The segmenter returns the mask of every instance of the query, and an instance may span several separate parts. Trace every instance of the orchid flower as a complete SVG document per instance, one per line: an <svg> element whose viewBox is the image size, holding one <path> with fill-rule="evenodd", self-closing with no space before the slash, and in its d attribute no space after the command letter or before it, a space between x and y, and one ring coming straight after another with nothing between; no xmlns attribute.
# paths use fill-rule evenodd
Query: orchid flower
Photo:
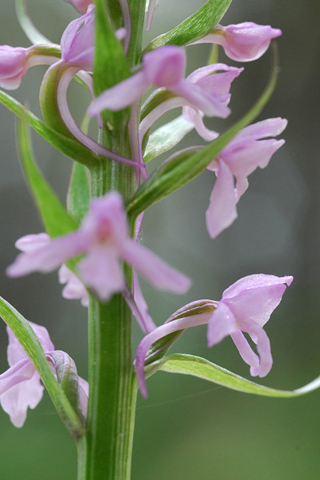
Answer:
<svg viewBox="0 0 320 480"><path fill-rule="evenodd" d="M260 25L250 22L246 22L234 25L230 25L226 27L219 25L209 34L194 43L194 44L205 43L212 43L221 45L228 57L236 61L243 62L252 61L258 59L265 53L269 46L272 39L277 37L282 34L281 30L275 29L268 25L266 26Z"/></svg>
<svg viewBox="0 0 320 480"><path fill-rule="evenodd" d="M59 270L59 280L61 284L66 284L62 292L62 296L67 299L80 299L83 306L87 307L89 303L88 293L81 281L78 278L66 265L62 265ZM42 233L38 234L33 234L24 236L17 240L15 244L16 248L23 252L31 252L49 244L51 240L49 235L46 233Z"/></svg>
<svg viewBox="0 0 320 480"><path fill-rule="evenodd" d="M147 355L151 345L162 338L175 332L182 331L189 327L207 324L208 328L207 336L209 348L217 343L230 334L242 358L250 367L250 375L263 377L268 374L272 366L272 359L269 339L263 328L275 308L279 305L287 285L289 287L293 280L292 276L279 277L271 275L258 274L247 276L237 281L223 292L222 299L218 302L207 300L203 300L189 304L174 313L165 323L148 334L143 338L138 347L135 364L139 387L143 395L147 397L144 368ZM243 333L247 333L257 347L258 355L253 351Z"/></svg>
<svg viewBox="0 0 320 480"><path fill-rule="evenodd" d="M50 243L30 252L21 253L7 270L8 275L12 277L19 277L35 271L48 272L53 270L68 260L81 254L86 253L85 258L80 261L77 268L80 278L87 287L91 288L102 301L106 301L115 293L125 291L126 287L124 276L119 263L120 258L134 267L158 289L182 293L186 292L190 286L190 280L185 276L168 265L144 246L138 244L130 238L122 198L118 192L110 192L104 196L93 200L89 212L84 218L79 230L67 235L53 239Z"/></svg>
<svg viewBox="0 0 320 480"><path fill-rule="evenodd" d="M46 45L37 45L27 48L17 47L13 47L6 45L0 47L0 87L9 90L13 90L19 87L24 76L32 66L39 65L51 65L59 60L49 49L56 47L58 47L52 44Z"/></svg>
<svg viewBox="0 0 320 480"><path fill-rule="evenodd" d="M287 120L280 118L271 118L248 126L239 132L219 154L218 157L209 164L208 169L216 172L217 178L211 194L209 206L206 213L206 221L209 234L214 239L219 233L233 223L237 216L236 204L248 188L248 181L247 177L258 167L265 168L268 164L272 156L285 142L284 140L276 140L273 138L266 138L278 135L283 132L287 125ZM236 179L236 188L234 188L234 184L233 175Z"/></svg>
<svg viewBox="0 0 320 480"><path fill-rule="evenodd" d="M102 110L107 109L113 111L117 111L125 108L137 102L145 91L151 86L164 87L176 95L183 98L190 105L195 107L209 116L218 116L222 118L227 117L230 111L227 105L229 99L229 95L213 95L205 88L184 78L186 63L185 48L169 45L159 48L144 55L143 60L143 66L140 71L111 88L107 90L94 100L88 111L89 116L98 115Z"/></svg>
<svg viewBox="0 0 320 480"><path fill-rule="evenodd" d="M186 78L186 82L193 84L207 93L211 97L212 101L216 101L223 108L222 112L224 116L231 96L229 92L233 81L243 70L243 68L231 67L221 63L217 63L202 67L196 70ZM211 141L218 137L217 133L206 128L202 119L203 114L201 110L183 98L179 97L175 97L167 100L156 107L141 121L139 130L141 141L148 130L164 113L174 108L183 107L182 112L183 117L192 124L200 136L207 141ZM158 88L146 101L144 105L148 104L152 97L158 94L160 90ZM220 116L221 110L217 108L216 117Z"/></svg>
<svg viewBox="0 0 320 480"><path fill-rule="evenodd" d="M40 376L26 353L9 327L7 327L9 342L7 353L8 361L10 367L7 371L0 375L0 402L4 411L9 414L11 422L17 427L22 427L26 419L28 406L33 409L38 405L42 397L44 388L40 382ZM54 366L56 357L66 356L71 359L65 352L56 351L47 331L45 327L29 322L29 323L39 340L54 373L56 368ZM80 377L78 379L78 391L79 405L84 416L86 417L88 397L88 383Z"/></svg>

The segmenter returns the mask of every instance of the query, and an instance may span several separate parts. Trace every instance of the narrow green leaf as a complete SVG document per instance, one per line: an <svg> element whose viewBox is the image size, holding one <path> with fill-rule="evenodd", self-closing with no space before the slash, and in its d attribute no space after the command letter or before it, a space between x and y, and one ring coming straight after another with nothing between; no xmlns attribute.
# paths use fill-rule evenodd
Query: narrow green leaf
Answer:
<svg viewBox="0 0 320 480"><path fill-rule="evenodd" d="M94 79L93 83L95 95L98 96L105 90L113 86L128 77L130 73L123 50L121 43L117 39L109 17L105 0L96 0L96 43L94 63ZM105 122L110 124L116 129L127 122L129 114L129 108L118 112L102 112L102 116Z"/></svg>
<svg viewBox="0 0 320 480"><path fill-rule="evenodd" d="M166 33L161 35L153 40L147 47L143 53L168 44L183 46L193 42L203 37L212 31L216 26L227 10L232 0L208 0L200 9L173 29Z"/></svg>
<svg viewBox="0 0 320 480"><path fill-rule="evenodd" d="M17 17L21 27L29 40L30 40L32 44L36 44L51 43L46 37L41 34L31 21L27 12L26 5L24 0L16 0L15 4Z"/></svg>
<svg viewBox="0 0 320 480"><path fill-rule="evenodd" d="M19 118L23 118L33 129L35 131L56 148L68 157L73 159L89 167L96 165L100 161L102 157L95 154L90 150L79 142L74 139L69 138L57 132L52 128L48 126L16 100L5 92L0 90L0 102Z"/></svg>
<svg viewBox="0 0 320 480"><path fill-rule="evenodd" d="M86 167L78 163L74 163L73 169L68 192L67 201L67 209L70 214L76 222L80 223L83 218L88 211L89 207L90 197L90 189L87 171Z"/></svg>
<svg viewBox="0 0 320 480"><path fill-rule="evenodd" d="M12 306L5 300L0 297L0 315L4 321L10 328L26 352L39 374L50 396L61 419L71 435L76 439L84 434L84 428L78 416L75 412L65 394L53 374L46 358L45 354L39 341L26 319Z"/></svg>
<svg viewBox="0 0 320 480"><path fill-rule="evenodd" d="M78 229L78 224L68 213L60 200L50 186L37 166L33 157L30 135L28 129L26 122L22 119L17 121L17 129L18 147L23 168L29 186L34 198L47 233L52 237L60 236Z"/></svg>
<svg viewBox="0 0 320 480"><path fill-rule="evenodd" d="M264 396L283 398L288 398L298 396L319 388L320 384L320 377L309 384L296 390L286 391L271 388L260 385L235 374L200 357L182 354L171 354L159 361L158 366L159 370L171 373L177 373L194 376L223 386L235 390L246 393Z"/></svg>
<svg viewBox="0 0 320 480"><path fill-rule="evenodd" d="M193 124L184 119L182 115L171 121L159 128L149 136L149 138L144 156L144 159L146 163L154 158L176 146L184 137L188 133L194 128Z"/></svg>
<svg viewBox="0 0 320 480"><path fill-rule="evenodd" d="M238 132L253 121L260 113L263 108L266 104L275 88L277 73L276 60L274 62L271 76L266 88L254 106L236 124L214 141L202 149L191 155L183 153L173 157L158 167L140 187L136 192L131 201L127 207L128 214L134 218L153 204L180 188L198 176L219 153L232 139Z"/></svg>

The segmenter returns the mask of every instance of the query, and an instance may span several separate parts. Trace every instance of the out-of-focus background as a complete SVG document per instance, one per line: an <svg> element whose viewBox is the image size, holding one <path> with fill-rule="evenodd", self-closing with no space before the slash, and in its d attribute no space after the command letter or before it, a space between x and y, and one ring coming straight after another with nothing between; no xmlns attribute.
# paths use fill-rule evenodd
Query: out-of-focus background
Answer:
<svg viewBox="0 0 320 480"><path fill-rule="evenodd" d="M222 24L252 21L283 29L283 36L278 40L281 70L276 91L259 119L282 115L290 121L283 135L287 142L271 161L267 169L257 171L249 177L250 187L238 205L239 219L213 242L208 236L205 225L205 212L214 180L212 172L205 172L197 179L146 213L143 228L143 242L173 265L193 278L193 288L184 297L159 293L142 283L150 311L156 323L160 324L174 311L187 302L201 298L220 299L223 290L240 277L253 273L293 275L295 279L266 328L272 344L274 367L263 383L281 389L296 389L320 375L320 276L320 195L319 76L320 36L319 29L320 5L317 0L234 0ZM139 394L133 464L133 480L194 480L198 478L205 480L318 480L320 464L320 391L292 400L264 398L242 394L189 377L159 373L148 381L149 397L146 401ZM3 272L16 256L14 241L24 234L40 232L42 228L24 181L17 158L13 115L0 105L0 195L1 207L0 294L14 305L29 320L46 326L56 347L69 353L76 361L80 375L87 378L86 313L77 301L62 300L56 272L46 275L34 274L25 279L8 280ZM23 429L15 429L4 412L0 410L0 478L4 480L30 479L71 480L76 478L76 452L72 441L60 422L46 394L35 411L30 411ZM232 87L232 116L225 122L208 121L207 125L222 130L240 117L256 100L267 81L271 59L269 52L262 59L248 65ZM241 375L249 377L248 367L243 363L230 339L209 350L206 346L206 329L198 328L184 334L174 349L203 356ZM62 1L27 0L33 21L48 38L58 43L65 27L77 15L72 7ZM34 135L36 156L46 176L64 199L72 163ZM146 41L173 27L203 4L204 0L160 0L151 30L146 36ZM2 1L0 19L0 43L19 47L29 45L15 17L14 2ZM38 66L28 73L20 89L11 93L39 114L37 95L44 69ZM188 47L188 71L206 64L209 46ZM6 357L7 338L4 326L0 325L0 358L1 372L7 368ZM75 112L84 107L80 90L76 85L69 98ZM136 327L134 341L136 345L142 335ZM200 143L195 135L184 144ZM221 53L221 61L235 64Z"/></svg>

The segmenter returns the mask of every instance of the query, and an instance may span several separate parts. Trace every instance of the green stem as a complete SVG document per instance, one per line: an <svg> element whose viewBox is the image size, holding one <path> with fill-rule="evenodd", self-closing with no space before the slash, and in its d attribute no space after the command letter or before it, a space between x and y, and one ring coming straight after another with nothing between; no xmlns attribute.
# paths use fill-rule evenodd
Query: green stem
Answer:
<svg viewBox="0 0 320 480"><path fill-rule="evenodd" d="M89 377L90 391L88 415L87 445L86 447L87 455L85 480L130 480L132 444L135 414L136 386L132 363L131 344L131 313L121 295L116 295L107 303L103 304L94 298L90 298L89 317L89 346L90 362Z"/></svg>

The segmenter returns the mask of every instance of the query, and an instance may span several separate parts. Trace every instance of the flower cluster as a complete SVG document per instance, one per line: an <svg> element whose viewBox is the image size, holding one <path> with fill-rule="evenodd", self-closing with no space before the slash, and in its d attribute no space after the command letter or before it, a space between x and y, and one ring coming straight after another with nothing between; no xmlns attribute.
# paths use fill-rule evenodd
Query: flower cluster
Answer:
<svg viewBox="0 0 320 480"><path fill-rule="evenodd" d="M178 178L171 179L170 174L181 160L182 151L174 154L172 163L162 163L154 176L147 174L146 153L156 122L170 111L178 108L177 129L170 133L167 150L176 145L193 128L205 143L221 139L218 132L205 126L205 117L225 119L231 114L231 86L243 71L242 67L230 66L220 62L202 66L186 76L188 46L197 43L210 43L222 46L228 58L240 62L254 61L266 52L272 39L281 35L281 30L248 22L227 26L215 25L210 33L206 31L201 38L191 35L182 46L165 42L156 48L152 43L140 55L131 53L132 25L129 4L126 0L119 0L120 22L110 22L112 40L121 53L119 61L123 61L124 67L111 73L106 91L96 87L94 69L97 57L95 28L99 8L91 0L64 0L72 5L82 14L67 26L58 45L49 42L24 48L6 46L0 47L0 87L11 90L18 88L29 69L35 65L48 65L40 90L40 104L43 116L43 132L47 127L50 139L56 135L58 145L70 142L81 150L81 159L72 157L72 148L68 148L69 156L89 168L85 175L89 200L78 228L70 228L51 237L46 233L23 236L15 245L21 252L7 270L8 277L19 277L34 272L51 272L59 267L59 281L65 285L62 293L65 298L78 298L86 308L91 300L106 303L116 294L121 294L127 302L145 335L138 348L136 360L136 372L141 391L146 396L144 369L146 356L153 343L173 333L195 325L208 324L208 343L210 347L230 335L253 376L266 376L272 365L270 343L263 327L280 301L286 288L293 281L291 276L251 275L240 280L225 290L219 302L204 300L200 303L208 305L208 311L200 313L195 302L174 313L161 327L156 327L150 316L138 282L138 272L156 289L185 294L192 284L189 278L172 267L139 242L139 231L145 209L171 191L172 183L180 185ZM211 238L215 238L236 219L238 202L247 189L249 175L259 167L265 168L276 151L284 144L284 140L274 139L286 129L287 121L281 118L270 118L244 127L216 154L212 154L203 168L215 172L216 178L206 215L207 230ZM8 354L9 370L0 376L0 403L17 427L24 423L28 406L34 408L41 399L43 390L38 373L12 332L8 328L9 342ZM97 117L100 143L78 126L68 106L67 92L71 82L75 77L90 91L91 102L85 115L86 123L93 117ZM45 328L31 324L55 373L54 358L68 354L56 352ZM79 404L85 416L88 391L86 382L79 377ZM156 1L150 0L146 28L150 28ZM122 164L116 172L125 172L123 179L114 181L114 162ZM133 208L138 203L142 206L136 215L131 213L128 205ZM254 352L244 334L248 335L256 346L258 354ZM93 171L104 172L94 185ZM89 149L92 156L90 165L87 158ZM122 149L123 138L129 143ZM164 148L160 140L158 151ZM64 214L70 219L72 211ZM192 180L192 171L186 182ZM113 31L114 24L121 28Z"/></svg>

